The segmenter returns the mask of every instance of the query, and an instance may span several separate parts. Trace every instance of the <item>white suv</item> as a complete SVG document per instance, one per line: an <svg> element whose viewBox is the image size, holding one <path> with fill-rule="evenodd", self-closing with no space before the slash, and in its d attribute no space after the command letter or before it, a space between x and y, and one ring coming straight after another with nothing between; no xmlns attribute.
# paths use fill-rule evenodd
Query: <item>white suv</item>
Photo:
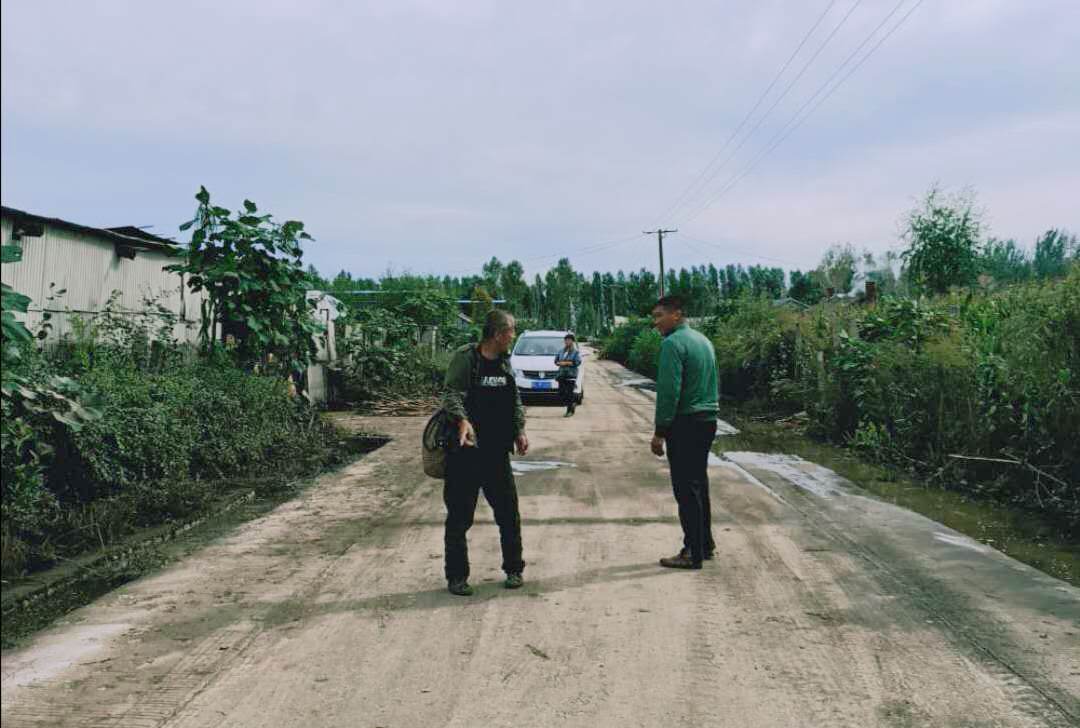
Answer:
<svg viewBox="0 0 1080 728"><path fill-rule="evenodd" d="M519 336L512 352L511 361L517 386L522 396L541 395L558 395L558 383L556 379L558 368L555 363L555 357L563 348L567 331L528 331ZM583 400L584 393L583 389L585 368L582 364L578 369L575 391L576 401L580 404ZM585 354L579 351L583 359Z"/></svg>

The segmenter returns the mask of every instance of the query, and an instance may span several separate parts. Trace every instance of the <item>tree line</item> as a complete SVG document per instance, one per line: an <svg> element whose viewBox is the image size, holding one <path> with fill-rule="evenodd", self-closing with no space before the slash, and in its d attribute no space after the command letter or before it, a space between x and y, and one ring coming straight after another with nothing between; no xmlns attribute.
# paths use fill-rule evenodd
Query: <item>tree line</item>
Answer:
<svg viewBox="0 0 1080 728"><path fill-rule="evenodd" d="M719 313L728 302L746 297L790 300L811 306L829 295L856 295L867 280L875 283L880 294L912 295L943 292L954 286L992 287L1063 276L1072 261L1080 260L1080 243L1075 235L1053 228L1038 236L1030 249L1014 240L985 237L985 225L971 193L946 194L934 186L906 218L900 250L876 255L848 243L829 246L816 267L806 270L757 265L704 263L665 271L665 293L681 295L689 301L689 316L707 316ZM345 269L328 279L312 266L307 269L311 286L338 296L353 309L384 308L401 310L420 323L442 322L459 300L458 309L476 319L494 305L510 310L529 328L571 329L588 336L611 330L616 317L646 316L661 292L657 274L646 268L628 271L586 273L575 269L569 258L562 258L550 269L527 280L521 262L491 257L474 276L388 274L378 279L354 276Z"/></svg>

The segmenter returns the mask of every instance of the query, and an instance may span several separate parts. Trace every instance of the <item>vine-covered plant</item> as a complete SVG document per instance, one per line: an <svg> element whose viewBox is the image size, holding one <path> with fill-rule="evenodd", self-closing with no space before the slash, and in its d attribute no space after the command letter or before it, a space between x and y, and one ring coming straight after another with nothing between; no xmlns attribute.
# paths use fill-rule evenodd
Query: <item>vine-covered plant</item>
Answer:
<svg viewBox="0 0 1080 728"><path fill-rule="evenodd" d="M33 345L34 338L44 338L48 331L49 313L44 314L44 325L36 336L15 314L26 314L31 300L28 296L17 292L7 284L0 284L0 341L2 373L0 373L0 388L6 412L11 407L14 414L49 415L59 423L75 428L96 416L94 410L81 404L78 398L78 388L73 380L55 375L44 382L37 381L31 376L25 361L26 348ZM11 244L0 247L0 262L5 265L20 261L23 253L18 245Z"/></svg>
<svg viewBox="0 0 1080 728"><path fill-rule="evenodd" d="M36 336L16 314L27 314L31 299L4 283L0 290L0 430L0 567L6 575L10 565L20 563L25 550L18 534L40 530L55 501L45 486L44 470L54 451L50 442L57 427L77 431L85 423L100 417L98 410L85 402L85 397L75 380L41 371L36 365L35 339L44 337L49 331L48 313L43 314L43 324ZM17 244L0 246L0 261L4 265L20 262L23 253Z"/></svg>
<svg viewBox="0 0 1080 728"><path fill-rule="evenodd" d="M185 262L169 266L169 270L188 275L187 284L193 292L206 291L207 296L202 305L200 337L205 354L229 344L239 362L246 365L279 363L289 371L300 372L314 357L317 350L315 336L321 333L322 327L313 316L314 303L306 299L307 275L302 266L302 240L312 240L301 221L289 220L279 225L269 214L258 214L257 206L249 200L244 200L244 210L235 215L228 209L211 204L210 195L203 186L195 196L199 204L194 218L180 226L181 231L194 227Z"/></svg>

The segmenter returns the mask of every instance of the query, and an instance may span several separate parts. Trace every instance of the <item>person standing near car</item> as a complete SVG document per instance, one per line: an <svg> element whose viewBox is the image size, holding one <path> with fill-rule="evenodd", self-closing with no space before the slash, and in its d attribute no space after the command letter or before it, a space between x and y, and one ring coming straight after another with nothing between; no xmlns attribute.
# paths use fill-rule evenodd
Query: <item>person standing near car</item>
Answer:
<svg viewBox="0 0 1080 728"><path fill-rule="evenodd" d="M558 381L560 397L567 409L564 417L572 417L576 409L576 383L578 375L578 369L581 364L581 357L576 344L575 336L568 332L564 338L564 348L555 357L555 364L559 367L556 377Z"/></svg>
<svg viewBox="0 0 1080 728"><path fill-rule="evenodd" d="M655 430L650 449L657 457L667 455L683 536L683 547L676 556L660 558L660 565L671 568L701 569L703 560L712 558L715 546L711 530L711 503L707 470L708 458L717 428L718 404L718 374L714 347L707 337L692 329L684 318L684 301L676 296L665 296L656 303L652 312L654 326L663 337L656 386Z"/></svg>
<svg viewBox="0 0 1080 728"><path fill-rule="evenodd" d="M529 445L525 430L525 416L508 355L516 334L514 317L498 309L490 311L485 320L481 343L464 345L455 352L447 369L443 406L458 434L447 454L443 499L447 510L444 535L445 553L445 574L450 594L469 597L474 591L468 583L469 571L467 533L473 523L478 497L481 490L492 509L499 529L506 588L513 589L523 586L522 540L518 496L508 454L515 448L521 456L527 453Z"/></svg>

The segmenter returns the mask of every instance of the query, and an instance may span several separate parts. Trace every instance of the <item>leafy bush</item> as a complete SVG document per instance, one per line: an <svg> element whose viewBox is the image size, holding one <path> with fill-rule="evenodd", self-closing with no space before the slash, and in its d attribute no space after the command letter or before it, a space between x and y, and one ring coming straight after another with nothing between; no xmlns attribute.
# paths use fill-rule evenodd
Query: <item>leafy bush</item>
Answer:
<svg viewBox="0 0 1080 728"><path fill-rule="evenodd" d="M905 236L909 244L902 255L905 262L905 272L909 279L918 289L935 293L943 293L953 286L962 286L972 282L977 272L977 262L982 224L974 205L973 193L968 192L950 196L944 194L936 187L932 187L919 207L909 213Z"/></svg>
<svg viewBox="0 0 1080 728"><path fill-rule="evenodd" d="M412 346L372 346L354 352L343 373L341 395L348 402L359 403L382 397L417 398L436 395L441 389L451 352L432 353L428 350Z"/></svg>
<svg viewBox="0 0 1080 728"><path fill-rule="evenodd" d="M630 350L629 359L630 367L650 378L655 379L658 370L660 349L662 339L659 333L653 328L646 328L641 330L635 338Z"/></svg>
<svg viewBox="0 0 1080 728"><path fill-rule="evenodd" d="M992 293L952 294L929 300L884 298L873 308L830 301L798 313L761 300L739 299L701 327L714 341L723 394L736 400L761 399L777 410L806 410L812 435L851 445L874 460L895 463L940 479L943 485L1033 508L1060 519L1068 529L1080 530L1080 449L1075 445L1080 428L1080 264L1063 279L1020 284ZM647 339L638 328L619 327L604 344L617 353L632 340L626 361L634 368L650 375Z"/></svg>
<svg viewBox="0 0 1080 728"><path fill-rule="evenodd" d="M792 315L787 310L773 305L771 301L763 298L746 298L733 301L724 313L704 329L711 336L716 352L721 391L723 395L738 399L769 396L771 386L791 380L795 334Z"/></svg>
<svg viewBox="0 0 1080 728"><path fill-rule="evenodd" d="M86 334L45 353L30 348L24 355L33 378L43 381L75 376L84 392L93 397L100 416L73 430L44 413L9 417L14 405L5 399L2 425L3 453L3 572L5 576L48 565L53 559L117 540L135 529L198 513L231 486L230 481L250 481L284 474L309 472L334 457L339 438L301 398L290 397L285 379L253 374L235 367L225 355L187 362L182 354L170 358L168 366L157 366L163 359L146 354L175 347L152 330L154 322L148 319L95 341Z"/></svg>
<svg viewBox="0 0 1080 728"><path fill-rule="evenodd" d="M628 363L632 347L640 332L651 327L651 322L646 318L631 319L628 323L616 327L601 343L601 357L625 364Z"/></svg>
<svg viewBox="0 0 1080 728"><path fill-rule="evenodd" d="M195 226L190 243L181 262L166 268L188 276L187 283L193 292L206 291L206 297L202 303L200 336L205 351L210 352L220 343L232 343L228 347L239 363L249 365L260 361L265 365L284 365L284 373L301 372L316 354L315 336L324 329L313 316L314 302L306 299L308 276L302 266L302 242L313 240L300 221L290 220L278 225L269 214L259 215L256 204L244 199L244 211L232 216L231 210L211 204L209 192L201 186L195 197L199 204L194 218L180 226L181 231Z"/></svg>
<svg viewBox="0 0 1080 728"><path fill-rule="evenodd" d="M27 557L29 549L21 537L24 533L39 536L45 531L48 514L54 510L55 500L45 487L44 468L53 451L50 438L58 428L66 428L72 432L101 414L88 405L79 386L70 378L58 376L39 366L35 339L43 339L49 331L51 314L44 312L42 328L34 334L16 314L26 314L31 299L4 283L0 287L0 403L0 478L2 494L0 501L0 572L5 574L19 567ZM13 243L0 246L0 264L16 263L22 259L21 247Z"/></svg>

